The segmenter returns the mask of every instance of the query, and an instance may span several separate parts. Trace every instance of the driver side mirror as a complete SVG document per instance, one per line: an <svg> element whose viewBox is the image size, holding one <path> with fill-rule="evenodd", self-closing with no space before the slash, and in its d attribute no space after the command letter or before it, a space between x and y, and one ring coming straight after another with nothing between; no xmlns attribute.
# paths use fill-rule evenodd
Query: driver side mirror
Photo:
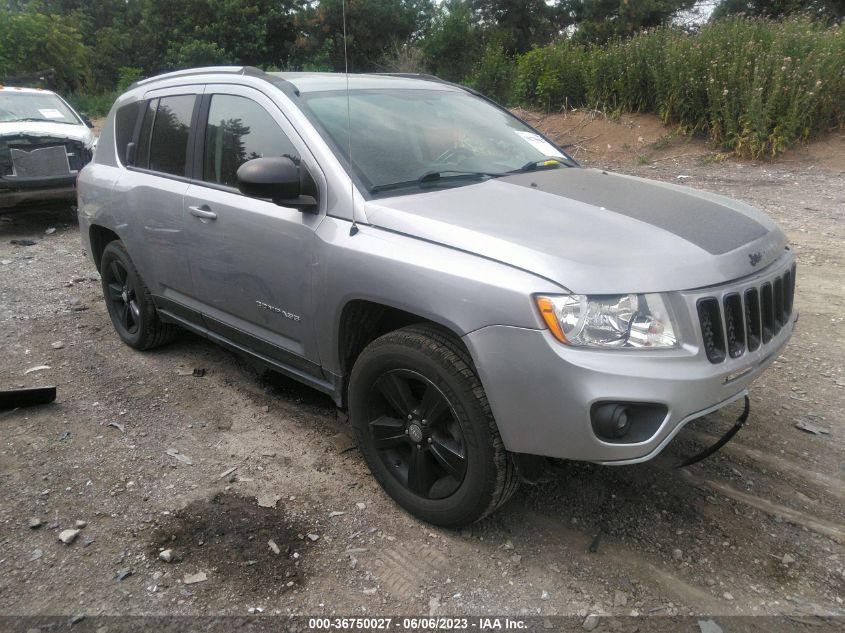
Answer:
<svg viewBox="0 0 845 633"><path fill-rule="evenodd" d="M247 161L240 166L237 171L238 187L241 193L250 197L268 199L281 206L296 208L305 211L315 212L317 208L317 200L311 195L302 195L302 176L299 167L288 157L263 157Z"/></svg>

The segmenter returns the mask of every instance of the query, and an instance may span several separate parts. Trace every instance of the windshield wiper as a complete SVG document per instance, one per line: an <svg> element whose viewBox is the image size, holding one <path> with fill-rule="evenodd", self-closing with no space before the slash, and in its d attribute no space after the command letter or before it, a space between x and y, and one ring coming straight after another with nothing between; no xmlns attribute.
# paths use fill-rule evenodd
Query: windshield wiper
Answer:
<svg viewBox="0 0 845 633"><path fill-rule="evenodd" d="M549 156L541 159L529 162L518 169L514 170L508 173L520 173L534 171L539 169L554 168L561 166L573 167L574 164L562 157L557 157Z"/></svg>
<svg viewBox="0 0 845 633"><path fill-rule="evenodd" d="M438 170L426 172L414 180L405 181L376 185L370 188L371 193L388 190L396 189L446 180L472 179L481 178L494 178L506 175L506 173L494 172L457 170Z"/></svg>

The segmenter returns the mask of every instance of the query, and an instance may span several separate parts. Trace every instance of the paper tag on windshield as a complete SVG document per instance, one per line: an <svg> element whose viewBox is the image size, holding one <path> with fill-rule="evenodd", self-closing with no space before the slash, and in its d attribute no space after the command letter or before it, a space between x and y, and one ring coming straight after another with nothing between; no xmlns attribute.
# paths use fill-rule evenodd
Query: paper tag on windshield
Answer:
<svg viewBox="0 0 845 633"><path fill-rule="evenodd" d="M513 131L519 136L540 152L545 156L558 157L564 157L564 154L550 143L537 134L523 131Z"/></svg>
<svg viewBox="0 0 845 633"><path fill-rule="evenodd" d="M38 109L39 113L45 118L51 119L64 118L64 116L61 112L56 109Z"/></svg>

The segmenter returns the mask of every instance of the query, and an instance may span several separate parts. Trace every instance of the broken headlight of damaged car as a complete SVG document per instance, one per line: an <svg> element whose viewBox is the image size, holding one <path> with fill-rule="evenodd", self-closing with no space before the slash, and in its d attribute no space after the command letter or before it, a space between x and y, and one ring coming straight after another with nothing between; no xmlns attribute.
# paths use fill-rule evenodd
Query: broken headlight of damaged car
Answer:
<svg viewBox="0 0 845 633"><path fill-rule="evenodd" d="M560 342L577 347L612 348L677 348L676 328L664 295L657 293L646 294L632 294L591 296L578 294L554 296L537 296L535 300L543 318L552 333Z"/></svg>

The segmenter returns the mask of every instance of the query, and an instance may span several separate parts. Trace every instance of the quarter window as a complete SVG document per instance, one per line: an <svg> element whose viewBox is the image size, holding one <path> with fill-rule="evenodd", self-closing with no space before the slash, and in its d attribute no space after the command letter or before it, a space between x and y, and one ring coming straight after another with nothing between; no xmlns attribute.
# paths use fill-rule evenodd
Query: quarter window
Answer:
<svg viewBox="0 0 845 633"><path fill-rule="evenodd" d="M137 166L159 172L180 176L186 176L186 165L188 140L195 100L194 95L180 95L151 100L148 104L139 138L138 156L136 162Z"/></svg>
<svg viewBox="0 0 845 633"><path fill-rule="evenodd" d="M141 111L142 102L136 101L118 108L115 117L115 128L116 144L119 160L124 164L126 160L126 148L128 143L132 141L139 112Z"/></svg>
<svg viewBox="0 0 845 633"><path fill-rule="evenodd" d="M276 122L264 108L248 98L231 95L214 95L211 100L205 136L203 164L203 181L237 188L236 170L246 161L261 157L276 156L288 156L299 164L299 156L294 146Z"/></svg>

